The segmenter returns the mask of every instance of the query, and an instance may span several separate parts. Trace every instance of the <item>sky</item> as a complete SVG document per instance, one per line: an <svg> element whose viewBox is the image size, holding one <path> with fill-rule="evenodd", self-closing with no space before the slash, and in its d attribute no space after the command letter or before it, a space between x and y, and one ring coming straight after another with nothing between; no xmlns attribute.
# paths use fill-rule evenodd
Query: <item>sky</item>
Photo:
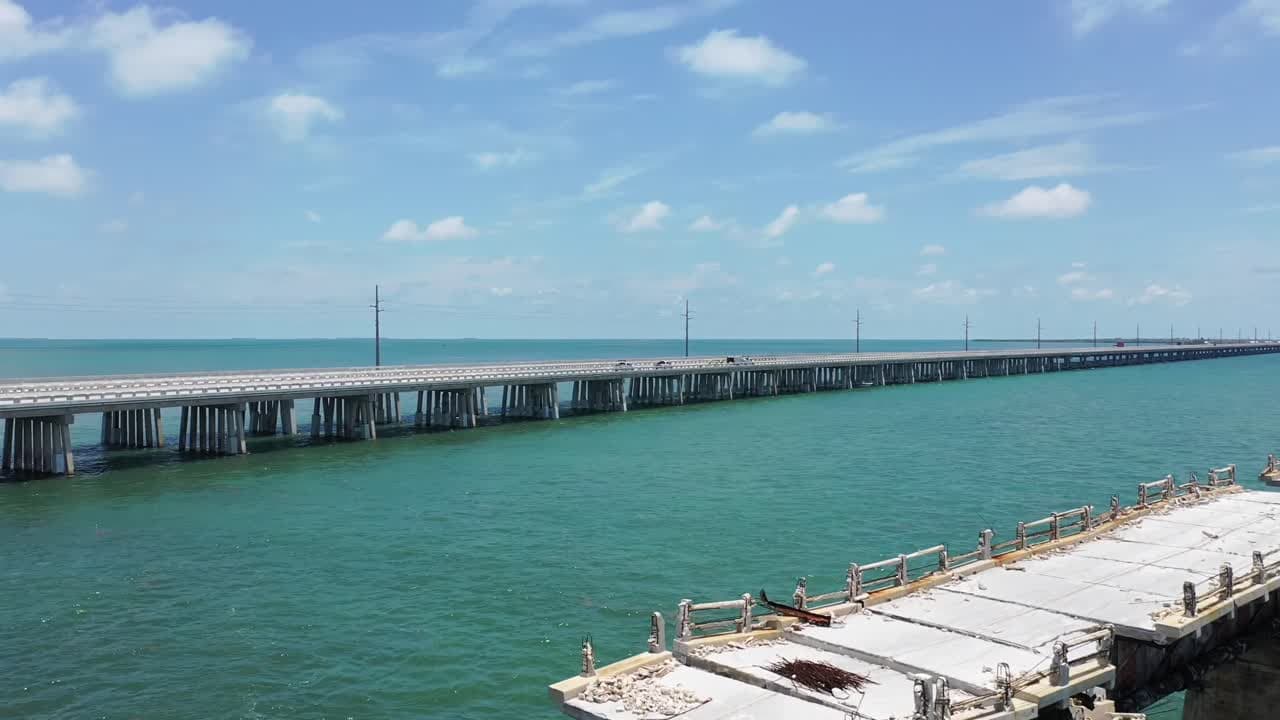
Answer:
<svg viewBox="0 0 1280 720"><path fill-rule="evenodd" d="M981 337L1056 337L1130 334L1280 334L1280 0L1078 0L980 3L722 0L464 0L282 3L212 0L150 5L116 1L0 0L0 336L53 338L352 337L372 334L374 287L379 286L386 337L570 338L679 336L688 300L694 337L847 337L859 312L867 338L959 338L966 316Z"/></svg>

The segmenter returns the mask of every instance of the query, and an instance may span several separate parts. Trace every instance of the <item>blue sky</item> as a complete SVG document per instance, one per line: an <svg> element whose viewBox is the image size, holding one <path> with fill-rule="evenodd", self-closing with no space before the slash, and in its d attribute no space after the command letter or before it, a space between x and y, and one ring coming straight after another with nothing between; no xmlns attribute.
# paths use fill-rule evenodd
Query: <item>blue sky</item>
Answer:
<svg viewBox="0 0 1280 720"><path fill-rule="evenodd" d="M373 285L383 287L386 334L399 337L661 337L679 334L684 298L695 308L694 334L716 337L837 337L851 334L854 311L861 308L867 337L954 337L968 314L979 336L1029 336L1041 317L1048 336L1131 333L1138 323L1154 334L1280 329L1280 92L1280 0L1083 0L1037 3L850 2L503 0L289 4L228 0L167 4L0 0L0 337L330 337L368 334Z"/></svg>

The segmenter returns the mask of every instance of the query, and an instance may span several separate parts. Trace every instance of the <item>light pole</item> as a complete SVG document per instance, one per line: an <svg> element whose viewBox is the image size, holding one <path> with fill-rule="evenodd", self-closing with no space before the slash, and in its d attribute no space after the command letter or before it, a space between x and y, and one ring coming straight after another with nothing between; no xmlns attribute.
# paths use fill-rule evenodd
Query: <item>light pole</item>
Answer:
<svg viewBox="0 0 1280 720"><path fill-rule="evenodd" d="M1041 323L1040 318L1037 318L1037 349L1041 349Z"/></svg>
<svg viewBox="0 0 1280 720"><path fill-rule="evenodd" d="M965 351L967 352L969 349L969 332L971 325L970 321L968 316L966 315L964 324L965 336Z"/></svg>
<svg viewBox="0 0 1280 720"><path fill-rule="evenodd" d="M855 343L855 354L860 353L860 330L862 322L860 315L860 308L856 312L855 326L856 330Z"/></svg>

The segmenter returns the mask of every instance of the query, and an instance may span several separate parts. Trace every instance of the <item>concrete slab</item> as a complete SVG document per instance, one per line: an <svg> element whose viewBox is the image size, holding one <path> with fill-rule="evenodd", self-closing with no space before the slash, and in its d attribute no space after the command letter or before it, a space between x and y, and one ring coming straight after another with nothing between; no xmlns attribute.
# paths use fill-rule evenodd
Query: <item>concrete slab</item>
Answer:
<svg viewBox="0 0 1280 720"><path fill-rule="evenodd" d="M747 682L778 686L787 691L797 693L818 702L839 702L858 717L880 720L911 717L914 711L913 680L906 674L858 659L792 642L784 642L729 649L701 656L695 661L711 664L721 674L746 678ZM868 684L863 693L851 693L847 699L838 700L829 695L808 689L765 669L781 659L824 662L867 677L873 684ZM953 703L969 699L972 695L954 688L950 693Z"/></svg>
<svg viewBox="0 0 1280 720"><path fill-rule="evenodd" d="M1130 590L1029 573L1001 569L962 579L944 586L938 590L999 600L1059 613L1101 624L1112 624L1119 635L1152 641L1157 638L1151 614L1171 606L1181 596L1181 585L1162 594Z"/></svg>
<svg viewBox="0 0 1280 720"><path fill-rule="evenodd" d="M931 590L915 594L874 607L873 612L900 619L984 637L993 641L1010 644L1027 650L1042 649L1062 637L1079 634L1095 627L1095 623L1055 612L1013 604L983 597Z"/></svg>
<svg viewBox="0 0 1280 720"><path fill-rule="evenodd" d="M792 638L794 642L884 665L900 672L923 672L946 677L954 687L976 694L995 691L995 669L999 663L1008 663L1015 676L1034 670L1045 670L1051 661L1048 655L869 612L845 616L843 623L827 628L809 626Z"/></svg>

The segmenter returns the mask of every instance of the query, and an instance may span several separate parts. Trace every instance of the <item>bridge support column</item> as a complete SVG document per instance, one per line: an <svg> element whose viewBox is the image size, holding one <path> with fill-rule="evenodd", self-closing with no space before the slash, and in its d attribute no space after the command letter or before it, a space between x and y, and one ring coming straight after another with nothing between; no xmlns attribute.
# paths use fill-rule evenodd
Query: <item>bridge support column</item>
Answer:
<svg viewBox="0 0 1280 720"><path fill-rule="evenodd" d="M401 419L400 392L390 392L388 393L379 393L374 396L374 414L375 422L382 424L399 423Z"/></svg>
<svg viewBox="0 0 1280 720"><path fill-rule="evenodd" d="M0 448L0 470L22 474L74 474L75 470L71 446L70 425L74 423L74 415L58 415L57 416L4 418L3 444Z"/></svg>
<svg viewBox="0 0 1280 720"><path fill-rule="evenodd" d="M164 434L160 408L145 408L143 409L108 411L102 414L101 443L108 448L143 448L164 446Z"/></svg>
<svg viewBox="0 0 1280 720"><path fill-rule="evenodd" d="M247 409L243 404L217 406L186 406L181 409L179 439L179 452L234 455L247 453L245 416Z"/></svg>
<svg viewBox="0 0 1280 720"><path fill-rule="evenodd" d="M315 399L312 416L311 436L317 439L323 437L337 439L376 439L375 394L355 396L321 397Z"/></svg>

